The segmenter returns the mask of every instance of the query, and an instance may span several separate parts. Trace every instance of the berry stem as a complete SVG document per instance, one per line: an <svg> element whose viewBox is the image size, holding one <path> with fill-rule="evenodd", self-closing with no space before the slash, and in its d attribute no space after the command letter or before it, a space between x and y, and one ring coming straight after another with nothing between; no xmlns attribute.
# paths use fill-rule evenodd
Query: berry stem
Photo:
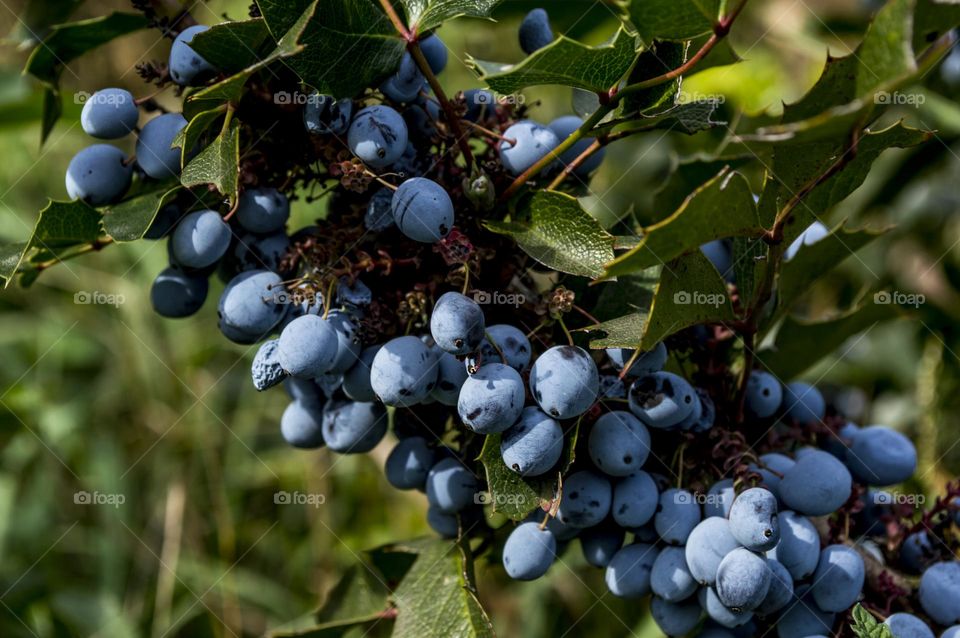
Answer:
<svg viewBox="0 0 960 638"><path fill-rule="evenodd" d="M414 40L414 36L397 13L390 0L380 0L381 5L390 20L397 31L405 41L410 42Z"/></svg>
<svg viewBox="0 0 960 638"><path fill-rule="evenodd" d="M460 122L475 130L479 131L491 137L507 143L511 145L516 145L516 139L508 138L505 137L501 134L483 126L465 119L461 119Z"/></svg>
<svg viewBox="0 0 960 638"><path fill-rule="evenodd" d="M597 138L582 152L568 164L564 168L560 174L548 185L547 190L554 190L558 188L566 178L572 174L592 155L602 148L606 143L599 138Z"/></svg>

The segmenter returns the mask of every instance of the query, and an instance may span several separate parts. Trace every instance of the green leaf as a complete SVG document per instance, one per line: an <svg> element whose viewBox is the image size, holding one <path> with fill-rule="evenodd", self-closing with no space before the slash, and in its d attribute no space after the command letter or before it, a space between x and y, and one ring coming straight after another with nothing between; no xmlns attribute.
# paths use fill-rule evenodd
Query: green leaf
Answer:
<svg viewBox="0 0 960 638"><path fill-rule="evenodd" d="M492 502L493 511L519 522L530 512L551 502L554 497L556 489L556 475L547 480L542 477L525 478L506 466L502 458L500 447L502 438L499 433L486 436L480 458L485 468L490 495L488 499Z"/></svg>
<svg viewBox="0 0 960 638"><path fill-rule="evenodd" d="M687 40L710 32L720 16L721 0L623 0L627 13L632 24L641 37L648 42L655 39L668 40Z"/></svg>
<svg viewBox="0 0 960 638"><path fill-rule="evenodd" d="M438 638L452 636L467 638L493 638L495 633L492 623L478 601L475 593L465 577L465 560L456 544L445 540L430 540L418 544L417 559L397 588L394 597L397 609L397 617L394 627L393 638Z"/></svg>
<svg viewBox="0 0 960 638"><path fill-rule="evenodd" d="M914 50L918 52L928 45L960 24L960 3L954 2L945 2L933 0L919 0L914 11L913 22L913 42Z"/></svg>
<svg viewBox="0 0 960 638"><path fill-rule="evenodd" d="M301 41L307 48L306 52L291 59L289 64L300 76L304 82L321 92L340 97L352 97L362 92L369 86L375 86L397 68L405 47L385 13L370 0L324 0L318 4L312 19L308 23Z"/></svg>
<svg viewBox="0 0 960 638"><path fill-rule="evenodd" d="M659 76L685 63L688 43L684 42L654 42L651 47L640 54L626 82L627 86ZM677 76L674 80L634 93L629 93L622 99L618 112L618 116L634 114L641 112L659 111L671 107L675 104L680 90L681 78Z"/></svg>
<svg viewBox="0 0 960 638"><path fill-rule="evenodd" d="M830 234L814 244L801 246L795 257L781 267L778 286L778 306L783 313L803 294L808 291L812 284L861 248L886 232L886 230L873 231L864 229L848 230L841 225L833 230Z"/></svg>
<svg viewBox="0 0 960 638"><path fill-rule="evenodd" d="M484 224L489 230L512 237L529 256L548 267L566 273L594 278L603 274L603 265L613 258L613 236L606 232L597 221L584 210L576 198L555 191L539 191L523 203L521 210L526 216L526 222L489 221Z"/></svg>
<svg viewBox="0 0 960 638"><path fill-rule="evenodd" d="M11 243L0 244L0 278L5 288L14 277L20 265L22 258L28 247L28 241Z"/></svg>
<svg viewBox="0 0 960 638"><path fill-rule="evenodd" d="M63 112L63 107L59 90L46 87L43 92L42 116L41 131L41 145L46 141Z"/></svg>
<svg viewBox="0 0 960 638"><path fill-rule="evenodd" d="M491 11L503 0L401 0L407 16L407 23L410 29L418 33L422 33L438 27L447 21L460 17L489 18Z"/></svg>
<svg viewBox="0 0 960 638"><path fill-rule="evenodd" d="M660 129L673 130L690 135L722 125L726 125L726 122L714 121L713 116L720 106L719 102L714 100L697 101L680 103L662 112L652 115L640 115L639 119L614 127L614 132L636 132Z"/></svg>
<svg viewBox="0 0 960 638"><path fill-rule="evenodd" d="M213 26L209 29L194 36L189 46L221 72L230 75L239 72L261 60L263 55L268 54L270 50L264 51L264 47L271 45L270 33L263 17L240 21L228 21Z"/></svg>
<svg viewBox="0 0 960 638"><path fill-rule="evenodd" d="M833 353L837 352L846 340L872 327L878 323L899 317L902 312L896 304L878 303L871 295L862 304L835 318L818 322L807 322L788 316L779 326L773 347L760 352L759 358L768 369L780 378L787 380L794 378ZM844 352L839 352L838 356L843 356Z"/></svg>
<svg viewBox="0 0 960 638"><path fill-rule="evenodd" d="M748 158L717 159L713 157L701 156L695 156L677 161L676 165L670 177L654 196L653 208L665 216L668 211L675 211L681 206L690 193L705 184L726 168L736 169L747 162Z"/></svg>
<svg viewBox="0 0 960 638"><path fill-rule="evenodd" d="M179 131L171 146L181 148L181 167L186 166L192 153L204 132L218 119L225 114L227 108L225 104L212 109L202 111L193 116L185 127Z"/></svg>
<svg viewBox="0 0 960 638"><path fill-rule="evenodd" d="M186 165L181 174L181 183L186 187L213 184L219 192L235 201L238 193L239 171L239 122L233 119L225 131L221 132L214 142L204 149Z"/></svg>
<svg viewBox="0 0 960 638"><path fill-rule="evenodd" d="M874 617L858 603L854 608L852 612L853 623L851 627L855 635L859 638L894 638L889 628L886 624L879 623Z"/></svg>
<svg viewBox="0 0 960 638"><path fill-rule="evenodd" d="M180 189L180 185L172 186L166 184L157 189L113 205L109 205L103 209L103 224L105 232L117 242L129 242L141 239L151 225L159 210L175 198Z"/></svg>
<svg viewBox="0 0 960 638"><path fill-rule="evenodd" d="M668 218L643 230L640 244L606 265L605 277L618 276L667 262L691 251L697 252L702 244L720 238L740 236L757 236L763 232L747 181L738 173L724 170L713 179L690 195L681 207Z"/></svg>
<svg viewBox="0 0 960 638"><path fill-rule="evenodd" d="M596 92L605 92L618 83L631 67L636 56L634 39L620 28L610 43L592 47L561 36L548 45L540 49L516 65L505 65L472 59L467 60L491 89L503 94L514 93L525 87L541 85L559 85L575 87Z"/></svg>
<svg viewBox="0 0 960 638"><path fill-rule="evenodd" d="M582 329L590 334L601 333L590 341L591 348L627 347L648 350L668 336L688 327L704 323L716 323L734 320L734 315L725 282L711 263L700 251L696 250L664 265L649 310L637 312Z"/></svg>
<svg viewBox="0 0 960 638"><path fill-rule="evenodd" d="M751 307L760 290L760 285L763 279L768 256L768 246L763 240L751 237L736 237L733 241L733 272L740 300L741 307Z"/></svg>
<svg viewBox="0 0 960 638"><path fill-rule="evenodd" d="M307 5L278 40L276 48L267 56L237 73L217 83L193 93L188 99L183 110L195 113L214 106L204 106L198 109L197 104L203 102L212 102L218 104L238 101L248 80L256 73L264 69L272 63L282 59L288 59L304 50L304 45L300 43L308 23L314 15L315 8L319 0L311 0ZM267 22L272 31L272 23ZM289 3L290 7L295 3Z"/></svg>

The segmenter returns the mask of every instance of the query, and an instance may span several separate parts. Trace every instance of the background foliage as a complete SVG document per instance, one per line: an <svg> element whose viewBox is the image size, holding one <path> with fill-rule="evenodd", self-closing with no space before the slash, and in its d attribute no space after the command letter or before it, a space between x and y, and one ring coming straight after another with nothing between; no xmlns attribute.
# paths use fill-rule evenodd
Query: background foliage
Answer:
<svg viewBox="0 0 960 638"><path fill-rule="evenodd" d="M269 629L304 627L339 579L356 564L363 549L426 533L423 496L390 490L380 471L389 442L368 456L346 457L292 451L277 436L283 394L258 395L250 390L247 369L252 352L211 333L211 305L194 318L171 323L151 313L148 283L165 262L163 244L142 242L118 247L54 268L27 290L11 286L0 302L0 635L201 636L259 635ZM907 104L893 114L920 128L938 130L932 142L918 148L884 151L866 183L823 216L828 225L895 227L817 282L797 282L806 319L824 319L835 307L847 308L867 289L925 295L913 314L881 325L860 316L862 334L837 344L815 339L836 352L810 369L784 353L782 366L831 388L850 387L837 398L860 423L884 422L914 434L922 456L917 489L931 494L960 472L960 338L955 327L960 316L960 178L958 88L948 86L936 71L921 78L923 105ZM19 75L26 57L23 44L73 10L72 19L105 15L130 5L104 1L7 2L0 3L0 32L8 35L0 50L0 241L26 238L47 196L64 200L62 173L71 156L86 143L72 94L117 84L141 96L149 91L132 70L135 62L165 57L169 43L150 31L121 38L67 65L60 78L65 113L40 149L44 87ZM773 1L751 3L731 34L732 46L746 62L734 67L718 66L684 80L688 96L724 96L716 119L733 123L773 112L807 92L823 68L826 52L845 56L861 39L872 4L857 0ZM602 573L581 566L578 552L569 552L562 567L535 584L507 584L497 565L477 564L480 598L501 635L659 635L641 608L603 594ZM644 226L662 219L670 193L657 191L693 142L679 134L655 130L612 146L586 201L591 214L608 228L631 211ZM495 10L496 23L461 19L439 30L451 51L466 51L477 60L520 60L515 34L518 18L538 3L509 0ZM556 31L598 46L617 23L609 3L572 1L550 4ZM542 122L571 110L568 90L538 86L523 92ZM194 16L208 24L247 16L247 1L215 1L194 6ZM453 59L442 80L449 92L481 84L464 60ZM276 490L326 495L319 507L275 504ZM124 496L118 507L75 503L78 491ZM123 298L116 306L78 303L77 293L97 291ZM323 216L320 206L295 205L295 225Z"/></svg>

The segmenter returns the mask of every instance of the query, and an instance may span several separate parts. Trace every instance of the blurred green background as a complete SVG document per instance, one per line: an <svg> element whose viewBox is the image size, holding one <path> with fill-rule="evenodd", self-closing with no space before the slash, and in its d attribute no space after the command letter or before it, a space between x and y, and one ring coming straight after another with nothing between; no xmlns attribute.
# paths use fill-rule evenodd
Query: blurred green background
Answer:
<svg viewBox="0 0 960 638"><path fill-rule="evenodd" d="M279 438L278 421L286 400L282 391L258 395L248 381L251 349L230 344L215 329L215 287L204 310L193 318L169 322L151 313L149 283L167 261L163 243L119 245L54 268L27 291L13 285L0 298L0 636L245 636L304 625L341 574L363 549L428 533L423 496L391 490L380 472L391 441L367 456L345 457L291 450ZM806 375L830 388L851 387L833 393L859 421L888 423L919 437L923 465L918 488L932 494L960 467L960 357L960 269L960 164L956 151L960 123L956 94L936 72L926 79L926 102L899 115L939 132L924 149L886 153L865 185L835 211L824 211L823 221L899 227L838 269L809 295L803 310L811 318L848 303L864 288L922 292L927 300L911 318L873 328ZM133 70L136 62L166 58L169 42L153 32L122 38L79 59L64 74L65 116L42 149L39 145L40 90L20 73L31 39L58 11L77 19L131 8L128 2L0 2L0 142L0 239L24 239L47 197L66 198L62 175L70 157L91 141L81 132L72 93L119 85L139 96L150 92ZM746 63L712 70L686 80L687 92L726 95L725 116L732 124L798 97L816 80L828 50L845 55L860 37L872 7L862 0L769 0L751 3L731 39ZM660 635L641 608L603 595L602 574L586 567L575 547L545 580L532 584L507 584L497 566L478 565L481 596L502 636ZM669 214L651 209L652 196L690 141L656 133L609 148L608 161L593 182L588 204L597 216L612 224L632 207L641 221ZM443 27L441 35L454 54L442 80L451 92L479 85L462 62L466 51L481 59L520 60L515 31L520 16L538 3L507 0L497 12L498 23L462 21ZM551 1L555 30L592 43L606 39L615 24L608 2ZM568 92L548 89L526 94L535 118L545 121L571 110ZM247 0L191 3L192 14L203 24L247 16ZM325 495L319 507L274 504L277 490ZM116 306L74 303L78 291L123 297ZM299 205L294 223L302 225L322 215L322 209ZM79 494L123 503L84 504Z"/></svg>

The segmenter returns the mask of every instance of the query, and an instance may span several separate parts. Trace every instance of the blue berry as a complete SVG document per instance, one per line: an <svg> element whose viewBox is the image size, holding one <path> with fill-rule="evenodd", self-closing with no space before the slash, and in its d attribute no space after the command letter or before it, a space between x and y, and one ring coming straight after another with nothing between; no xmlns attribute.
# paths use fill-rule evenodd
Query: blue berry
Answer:
<svg viewBox="0 0 960 638"><path fill-rule="evenodd" d="M701 520L701 510L693 494L683 489L672 488L665 491L660 495L658 510L654 517L654 525L662 540L670 544L681 545L685 543L691 532Z"/></svg>
<svg viewBox="0 0 960 638"><path fill-rule="evenodd" d="M252 269L261 269L280 272L280 264L289 251L290 247L290 239L283 231L264 236L258 236L249 233L245 234L236 241L233 256L236 265L240 272Z"/></svg>
<svg viewBox="0 0 960 638"><path fill-rule="evenodd" d="M558 510L557 517L561 523L578 528L585 528L598 524L606 518L610 511L612 498L612 487L607 479L591 471L580 471L569 475L564 483L562 499Z"/></svg>
<svg viewBox="0 0 960 638"><path fill-rule="evenodd" d="M319 406L321 409L326 399L326 395L322 388L312 379L299 379L291 377L287 377L283 382L284 389L289 397L294 400L309 404Z"/></svg>
<svg viewBox="0 0 960 638"><path fill-rule="evenodd" d="M779 638L807 638L818 634L827 636L832 635L832 628L836 621L836 615L831 613L820 610L813 599L808 586L797 587L793 601L785 607L783 613L777 621L777 632Z"/></svg>
<svg viewBox="0 0 960 638"><path fill-rule="evenodd" d="M588 353L581 348L574 346L554 346L538 357L531 368L529 385L532 395L544 412L557 419L567 419L579 416L588 410L596 400L599 387L599 377L595 363Z"/></svg>
<svg viewBox="0 0 960 638"><path fill-rule="evenodd" d="M245 191L240 198L238 207L235 214L239 224L248 231L259 234L267 234L283 230L290 214L290 205L287 197L274 188L262 188Z"/></svg>
<svg viewBox="0 0 960 638"><path fill-rule="evenodd" d="M698 583L691 573L687 563L684 548L668 546L661 550L653 564L651 572L651 588L653 593L668 602L677 602L687 599L695 593L698 587Z"/></svg>
<svg viewBox="0 0 960 638"><path fill-rule="evenodd" d="M225 288L219 300L218 311L220 330L230 339L238 343L254 343L268 334L279 322L286 311L286 307L275 302L278 292L283 290L282 280L277 274L267 271L255 270L242 273L233 278Z"/></svg>
<svg viewBox="0 0 960 638"><path fill-rule="evenodd" d="M633 363L628 371L626 376L641 377L661 371L669 355L665 345L661 341L652 350L642 353ZM634 355L634 350L623 348L611 348L604 351L607 357L614 366L621 371Z"/></svg>
<svg viewBox="0 0 960 638"><path fill-rule="evenodd" d="M793 578L789 571L777 561L767 558L766 563L771 575L769 590L760 605L754 610L757 615L766 616L778 611L790 603L793 598L794 593Z"/></svg>
<svg viewBox="0 0 960 638"><path fill-rule="evenodd" d="M428 473L434 462L434 454L423 437L415 436L400 440L390 453L385 464L385 474L388 481L395 488L404 490L415 489L424 489Z"/></svg>
<svg viewBox="0 0 960 638"><path fill-rule="evenodd" d="M687 634L699 624L703 612L697 600L693 599L675 602L669 602L655 595L650 601L650 613L660 630L668 636L682 636Z"/></svg>
<svg viewBox="0 0 960 638"><path fill-rule="evenodd" d="M364 453L373 449L383 438L386 433L388 422L386 410L382 405L373 403L362 403L347 401L332 400L324 407L322 422L323 437L329 449L341 453Z"/></svg>
<svg viewBox="0 0 960 638"><path fill-rule="evenodd" d="M763 602L769 590L771 573L767 566L765 558L745 548L737 548L726 555L719 565L716 580L716 588L717 596L724 605L736 611L753 610Z"/></svg>
<svg viewBox="0 0 960 638"><path fill-rule="evenodd" d="M653 478L647 473L643 471L639 471L616 482L613 489L612 514L615 521L620 525L627 528L634 528L642 526L651 521L657 509L659 501L659 490Z"/></svg>
<svg viewBox="0 0 960 638"><path fill-rule="evenodd" d="M141 129L136 146L136 156L138 165L149 177L159 180L168 179L179 175L181 170L181 149L177 147L171 148L172 144L180 131L188 124L186 120L181 113L167 113L152 119Z"/></svg>
<svg viewBox="0 0 960 638"><path fill-rule="evenodd" d="M760 474L763 480L762 485L766 487L777 496L778 502L782 504L782 499L780 496L779 487L783 474L794 465L795 461L787 456L776 453L769 453L758 457L761 465L751 464L749 469Z"/></svg>
<svg viewBox="0 0 960 638"><path fill-rule="evenodd" d="M605 581L608 589L613 595L623 598L635 598L647 595L650 591L650 576L653 564L659 552L654 545L643 543L634 543L621 548L612 558L606 568Z"/></svg>
<svg viewBox="0 0 960 638"><path fill-rule="evenodd" d="M699 584L706 585L713 585L716 581L716 576L720 563L725 556L739 546L729 529L729 524L726 519L718 517L708 517L703 520L691 531L684 549L687 564L692 575Z"/></svg>
<svg viewBox="0 0 960 638"><path fill-rule="evenodd" d="M176 38L171 48L168 65L171 78L180 86L193 86L204 82L216 74L216 68L194 51L190 44L196 34L206 31L210 28L203 25L195 25L183 30Z"/></svg>
<svg viewBox="0 0 960 638"><path fill-rule="evenodd" d="M456 407L461 389L468 376L463 364L452 354L445 352L440 352L438 360L438 375L436 385L431 393L431 397L443 405Z"/></svg>
<svg viewBox="0 0 960 638"><path fill-rule="evenodd" d="M394 225L393 210L393 191L385 187L374 193L368 202L366 212L364 219L364 226L369 230L373 232L381 232L389 228Z"/></svg>
<svg viewBox="0 0 960 638"><path fill-rule="evenodd" d="M426 518L430 527L441 536L445 538L457 538L459 531L459 523L456 514L449 514L432 505L428 507Z"/></svg>
<svg viewBox="0 0 960 638"><path fill-rule="evenodd" d="M883 426L872 426L858 430L846 452L846 465L858 480L871 485L887 486L904 482L914 475L917 467L917 453L914 444L903 434Z"/></svg>
<svg viewBox="0 0 960 638"><path fill-rule="evenodd" d="M607 475L617 477L627 476L639 470L645 462L650 452L650 436L645 426L629 412L621 411L612 411L601 416L594 424L590 432L588 443L589 454L595 466Z"/></svg>
<svg viewBox="0 0 960 638"><path fill-rule="evenodd" d="M125 165L126 157L120 149L107 144L95 144L80 151L71 159L66 172L66 189L70 199L80 199L93 206L100 206L115 202L125 194L130 185L133 167Z"/></svg>
<svg viewBox="0 0 960 638"><path fill-rule="evenodd" d="M567 138L583 124L583 120L575 115L566 115L555 119L547 125L552 130L561 142ZM602 163L605 153L605 148L595 152L574 171L574 175L582 179L588 178ZM592 144L592 140L586 138L579 141L560 155L558 159L563 166L569 165Z"/></svg>
<svg viewBox="0 0 960 638"><path fill-rule="evenodd" d="M728 242L722 239L718 239L706 243L700 246L701 251L713 265L720 274L728 281L732 281L734 273L733 268L733 259L732 248Z"/></svg>
<svg viewBox="0 0 960 638"><path fill-rule="evenodd" d="M628 394L630 410L648 426L660 429L664 429L679 425L693 410L698 397L692 386L683 378L669 372L656 372L638 379L632 384Z"/></svg>
<svg viewBox="0 0 960 638"><path fill-rule="evenodd" d="M829 229L821 222L815 221L800 234L788 247L784 253L784 260L788 261L792 260L803 246L810 246L820 241L829 234Z"/></svg>
<svg viewBox="0 0 960 638"><path fill-rule="evenodd" d="M716 409L713 400L707 392L701 388L695 388L700 403L701 413L699 418L696 423L691 426L689 430L696 433L701 433L709 431L715 425Z"/></svg>
<svg viewBox="0 0 960 638"><path fill-rule="evenodd" d="M491 363L484 366L474 375L467 378L462 385L457 404L458 413L465 426L480 434L490 434L502 432L517 422L524 407L525 392L523 381L518 372L507 365L496 363Z"/></svg>
<svg viewBox="0 0 960 638"><path fill-rule="evenodd" d="M615 375L601 375L599 381L598 398L602 400L605 399L617 399L626 400L627 392L626 387L621 379Z"/></svg>
<svg viewBox="0 0 960 638"><path fill-rule="evenodd" d="M522 120L511 125L503 134L503 138L500 144L500 151L501 161L505 169L513 176L517 176L524 172L549 154L560 144L560 140L552 130L538 123L528 120Z"/></svg>
<svg viewBox="0 0 960 638"><path fill-rule="evenodd" d="M375 169L387 168L402 157L407 145L408 133L403 117L395 110L387 106L377 105L367 107L358 112L348 130L348 145L352 152L365 163Z"/></svg>
<svg viewBox="0 0 960 638"><path fill-rule="evenodd" d="M388 99L397 102L412 102L417 98L425 83L425 79L409 52L405 52L402 57L397 71L379 86L381 91Z"/></svg>
<svg viewBox="0 0 960 638"><path fill-rule="evenodd" d="M522 50L527 54L531 54L553 42L554 37L546 10L539 7L528 12L523 19L519 28L519 39Z"/></svg>
<svg viewBox="0 0 960 638"><path fill-rule="evenodd" d="M446 45L443 42L435 33L419 41L421 50L431 69L434 74L439 74L446 68L448 60L448 53Z"/></svg>
<svg viewBox="0 0 960 638"><path fill-rule="evenodd" d="M475 122L492 113L497 103L495 95L491 92L485 89L469 89L464 92L464 99L467 109L464 118L470 121Z"/></svg>
<svg viewBox="0 0 960 638"><path fill-rule="evenodd" d="M529 340L522 330L507 324L498 324L487 327L486 335L475 352L466 357L465 362L467 371L472 374L486 363L495 362L505 363L522 373L528 368L530 362L532 350Z"/></svg>
<svg viewBox="0 0 960 638"><path fill-rule="evenodd" d="M127 135L137 127L139 116L139 110L132 93L123 89L113 88L99 90L87 99L81 113L81 124L84 132L93 137L100 139L118 139Z"/></svg>
<svg viewBox="0 0 960 638"><path fill-rule="evenodd" d="M364 349L353 366L344 373L342 388L347 397L355 401L370 402L378 399L372 388L370 381L370 372L374 358L381 346L377 345Z"/></svg>
<svg viewBox="0 0 960 638"><path fill-rule="evenodd" d="M734 487L734 483L732 479L722 479L713 484L708 490L703 507L704 517L718 516L723 518L727 518L736 496Z"/></svg>
<svg viewBox="0 0 960 638"><path fill-rule="evenodd" d="M778 516L780 527L780 542L769 552L768 556L780 562L791 574L795 580L803 580L814 573L820 558L820 537L813 523L808 519L791 511L783 511Z"/></svg>
<svg viewBox="0 0 960 638"><path fill-rule="evenodd" d="M454 355L462 355L476 350L484 338L485 323L482 309L476 302L457 292L450 291L441 296L435 306L430 319L431 335L439 348Z"/></svg>
<svg viewBox="0 0 960 638"><path fill-rule="evenodd" d="M181 209L175 204L168 204L160 209L157 213L150 226L144 234L142 239L154 240L158 240L169 235L172 232L183 215Z"/></svg>
<svg viewBox="0 0 960 638"><path fill-rule="evenodd" d="M611 524L601 524L582 531L579 536L582 552L586 561L591 565L598 568L605 568L623 545L625 533L621 527Z"/></svg>
<svg viewBox="0 0 960 638"><path fill-rule="evenodd" d="M382 402L391 406L411 406L426 399L436 384L438 370L436 356L434 352L418 338L413 336L405 336L393 339L382 346L373 359L370 374L371 387Z"/></svg>
<svg viewBox="0 0 960 638"><path fill-rule="evenodd" d="M353 114L353 101L347 98L338 100L329 95L314 93L308 100L303 112L303 119L305 128L308 133L314 135L341 135L347 132Z"/></svg>
<svg viewBox="0 0 960 638"><path fill-rule="evenodd" d="M278 355L282 367L289 375L300 378L315 378L329 372L337 354L337 337L330 323L316 315L305 315L292 320L280 333Z"/></svg>
<svg viewBox="0 0 960 638"><path fill-rule="evenodd" d="M714 587L703 587L698 592L698 599L701 607L713 621L725 627L730 628L738 627L747 623L753 618L753 612L749 610L735 610L724 605Z"/></svg>
<svg viewBox="0 0 960 638"><path fill-rule="evenodd" d="M505 465L522 476L535 476L543 474L552 468L557 462L562 454L564 438L562 429L559 424L535 407L525 407L522 412L519 421L504 432L501 442L501 454Z"/></svg>
<svg viewBox="0 0 960 638"><path fill-rule="evenodd" d="M945 630L941 635L940 638L960 638L960 625L954 625ZM960 59L960 56L953 55L953 57ZM956 53L956 50L953 52Z"/></svg>
<svg viewBox="0 0 960 638"><path fill-rule="evenodd" d="M955 560L948 562L939 562L929 567L922 575L919 590L919 601L925 612L937 623L943 626L960 623L960 561Z"/></svg>
<svg viewBox="0 0 960 638"><path fill-rule="evenodd" d="M281 432L284 439L291 446L304 449L311 449L322 447L324 443L322 428L323 412L319 405L311 401L294 400L286 408L281 418Z"/></svg>
<svg viewBox="0 0 960 638"><path fill-rule="evenodd" d="M551 532L547 529L541 530L538 524L534 522L527 522L519 525L510 533L504 546L502 559L505 570L510 577L517 580L534 580L544 575L552 564L555 558L557 549L556 540Z"/></svg>
<svg viewBox="0 0 960 638"><path fill-rule="evenodd" d="M150 295L152 305L157 314L169 318L178 318L185 317L195 314L203 305L206 299L209 287L208 278L201 276L194 276L174 268L167 268L160 273L152 284Z"/></svg>
<svg viewBox="0 0 960 638"><path fill-rule="evenodd" d="M229 226L217 212L210 210L192 212L183 218L172 235L172 248L175 259L182 265L193 268L204 268L217 262L226 252L230 244L232 234Z"/></svg>
<svg viewBox="0 0 960 638"><path fill-rule="evenodd" d="M426 487L428 500L430 504L445 513L452 514L462 510L474 502L478 487L477 481L473 474L468 470L455 458L445 458L433 466L428 473Z"/></svg>
<svg viewBox="0 0 960 638"><path fill-rule="evenodd" d="M891 614L883 623L888 627L893 638L935 638L933 631L919 618L913 614L902 612Z"/></svg>
<svg viewBox="0 0 960 638"><path fill-rule="evenodd" d="M776 497L768 490L761 488L750 488L738 495L730 508L729 519L731 532L738 541L746 548L753 551L762 552L772 549L778 543L780 539Z"/></svg>
<svg viewBox="0 0 960 638"><path fill-rule="evenodd" d="M416 241L427 243L434 243L445 237L454 226L454 213L452 201L446 190L437 183L427 178L413 177L403 182L393 195L391 203L394 221L403 234Z"/></svg>
<svg viewBox="0 0 960 638"><path fill-rule="evenodd" d="M907 536L900 548L900 560L904 567L914 573L920 573L936 560L937 554L930 534L924 529Z"/></svg>
<svg viewBox="0 0 960 638"><path fill-rule="evenodd" d="M855 549L842 545L827 545L820 554L820 560L813 575L813 585L809 590L820 609L833 612L846 611L857 601L863 588L863 582L865 575L863 560Z"/></svg>
<svg viewBox="0 0 960 638"><path fill-rule="evenodd" d="M332 310L327 316L326 320L337 336L337 349L333 364L327 372L341 375L351 368L358 360L361 353L362 346L359 340L357 319L349 310Z"/></svg>
<svg viewBox="0 0 960 638"><path fill-rule="evenodd" d="M251 365L251 371L254 387L259 391L263 391L281 383L288 376L280 364L278 351L280 343L276 338L263 343L258 350Z"/></svg>
<svg viewBox="0 0 960 638"><path fill-rule="evenodd" d="M825 402L821 394L815 387L803 382L794 382L787 385L783 394L783 405L789 418L800 424L808 424L822 422L825 415Z"/></svg>
<svg viewBox="0 0 960 638"><path fill-rule="evenodd" d="M744 404L748 412L753 416L759 418L767 418L773 415L781 404L783 396L782 388L778 380L770 373L763 371L756 370L750 373L747 383Z"/></svg>
<svg viewBox="0 0 960 638"><path fill-rule="evenodd" d="M820 516L829 514L840 508L849 498L852 487L852 480L849 470L842 463L829 453L819 450L813 450L798 457L795 464L786 471L778 489L779 495L785 505L794 510L810 516Z"/></svg>

